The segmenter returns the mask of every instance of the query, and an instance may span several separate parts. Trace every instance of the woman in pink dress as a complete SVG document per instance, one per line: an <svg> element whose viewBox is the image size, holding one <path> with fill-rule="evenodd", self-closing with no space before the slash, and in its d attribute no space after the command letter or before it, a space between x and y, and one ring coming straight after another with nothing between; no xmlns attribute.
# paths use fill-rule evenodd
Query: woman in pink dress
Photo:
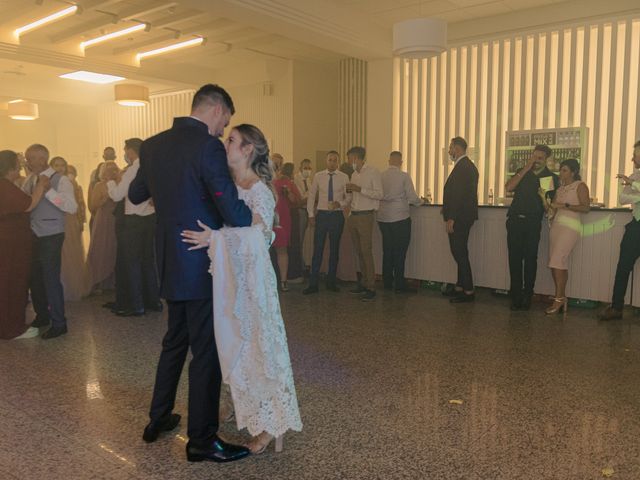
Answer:
<svg viewBox="0 0 640 480"><path fill-rule="evenodd" d="M100 173L100 181L93 187L89 201L89 209L92 213L94 221L89 249L87 256L87 267L89 279L88 286L90 292L99 293L103 290L113 288L116 257L115 218L113 214L115 203L110 199L107 189L107 182L118 178L119 170L115 162L109 161L103 164Z"/></svg>
<svg viewBox="0 0 640 480"><path fill-rule="evenodd" d="M288 291L287 276L289 260L288 255L288 249L290 241L292 228L291 209L290 205L296 205L300 203L301 199L300 192L293 181L281 173L283 161L282 156L275 154L272 158L277 177L272 183L277 193L277 201L275 209L278 219L277 224L274 228L275 238L273 245L276 251L278 268L280 275L280 289L284 292Z"/></svg>

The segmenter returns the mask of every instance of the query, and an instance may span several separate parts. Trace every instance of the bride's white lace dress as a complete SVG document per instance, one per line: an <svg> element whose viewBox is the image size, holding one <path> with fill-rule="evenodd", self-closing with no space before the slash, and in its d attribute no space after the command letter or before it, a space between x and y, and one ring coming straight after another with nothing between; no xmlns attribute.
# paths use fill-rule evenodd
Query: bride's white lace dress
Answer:
<svg viewBox="0 0 640 480"><path fill-rule="evenodd" d="M292 372L285 330L279 302L276 278L269 255L269 247L273 236L272 227L274 220L275 200L271 191L263 182L258 181L249 190L238 188L239 195L255 215L260 215L264 222L250 227L236 228L226 227L212 233L209 252L213 282L213 295L215 334L224 383L229 384L233 400L238 429L247 428L252 436L265 432L278 437L288 430L301 431L302 426Z"/></svg>

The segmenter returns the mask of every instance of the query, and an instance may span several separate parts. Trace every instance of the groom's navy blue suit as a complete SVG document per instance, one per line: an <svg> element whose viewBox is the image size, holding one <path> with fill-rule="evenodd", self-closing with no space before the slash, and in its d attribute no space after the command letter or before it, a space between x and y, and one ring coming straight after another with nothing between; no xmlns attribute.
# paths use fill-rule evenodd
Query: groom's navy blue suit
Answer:
<svg viewBox="0 0 640 480"><path fill-rule="evenodd" d="M193 357L189 369L189 405L188 434L192 443L204 445L215 436L218 428L218 410L221 376L213 330L212 285L209 271L210 261L206 249L188 251L189 245L183 242L180 233L184 230L199 230L197 219L216 230L224 224L232 226L249 226L253 218L248 208L238 197L237 189L230 175L224 147L220 140L210 135L206 124L192 117L175 118L172 128L148 139L141 145L139 170L129 189L129 199L136 205L152 197L157 215L156 248L158 268L161 284L161 297L168 301L168 330L163 340L150 414L152 423L172 413L179 379L190 346Z"/></svg>

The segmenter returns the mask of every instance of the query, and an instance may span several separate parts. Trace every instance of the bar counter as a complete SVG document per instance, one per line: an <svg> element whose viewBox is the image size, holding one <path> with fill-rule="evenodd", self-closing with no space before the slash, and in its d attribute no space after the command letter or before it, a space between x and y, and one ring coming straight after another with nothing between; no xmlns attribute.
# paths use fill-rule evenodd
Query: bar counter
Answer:
<svg viewBox="0 0 640 480"><path fill-rule="evenodd" d="M610 302L621 240L625 225L632 219L631 210L627 208L595 208L582 216L583 230L582 237L572 252L567 295L572 298ZM454 283L456 279L456 265L450 253L448 241L440 211L442 206L430 204L412 208L412 236L406 262L406 278ZM470 233L469 248L475 286L504 290L509 290L509 274L507 249L506 214L509 206L486 205L479 208L479 216ZM539 248L537 278L535 288L535 293L552 295L555 290L550 270L547 266L548 258L549 229L546 217L543 222ZM374 245L377 273L381 273L381 240L379 230L375 228ZM640 307L640 285L627 291L626 303ZM640 273L637 264L632 278Z"/></svg>

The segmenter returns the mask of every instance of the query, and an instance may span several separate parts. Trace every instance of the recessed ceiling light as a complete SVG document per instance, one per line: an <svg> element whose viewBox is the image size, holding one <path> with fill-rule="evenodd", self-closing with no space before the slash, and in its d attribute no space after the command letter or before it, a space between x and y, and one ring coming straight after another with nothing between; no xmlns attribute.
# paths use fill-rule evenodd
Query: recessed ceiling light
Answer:
<svg viewBox="0 0 640 480"><path fill-rule="evenodd" d="M60 75L60 77L63 78L81 81L97 84L106 84L115 82L126 79L125 77L103 74L85 71L78 71L69 73Z"/></svg>
<svg viewBox="0 0 640 480"><path fill-rule="evenodd" d="M32 30L36 29L42 26L78 12L80 8L76 5L74 5L59 11L35 21L21 27L17 28L14 32L17 37Z"/></svg>

